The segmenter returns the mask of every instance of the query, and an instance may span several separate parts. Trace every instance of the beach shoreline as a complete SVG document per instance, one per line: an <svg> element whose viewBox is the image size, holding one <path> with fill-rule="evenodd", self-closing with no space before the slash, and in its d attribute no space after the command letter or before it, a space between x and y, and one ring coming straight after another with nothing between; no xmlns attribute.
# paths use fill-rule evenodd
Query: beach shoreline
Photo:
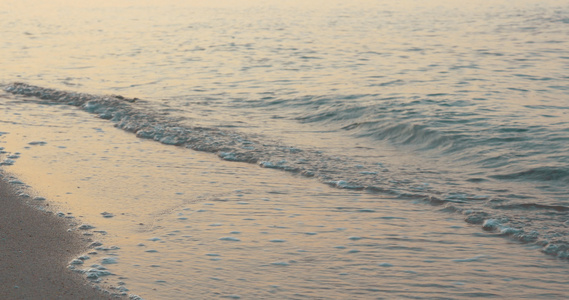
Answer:
<svg viewBox="0 0 569 300"><path fill-rule="evenodd" d="M0 299L115 299L122 298L111 294L93 285L80 275L67 268L69 262L86 251L90 242L88 238L81 236L77 231L68 231L70 224L67 219L57 217L51 213L37 209L25 203L25 199L15 193L15 189L6 181L7 175L0 173Z"/></svg>

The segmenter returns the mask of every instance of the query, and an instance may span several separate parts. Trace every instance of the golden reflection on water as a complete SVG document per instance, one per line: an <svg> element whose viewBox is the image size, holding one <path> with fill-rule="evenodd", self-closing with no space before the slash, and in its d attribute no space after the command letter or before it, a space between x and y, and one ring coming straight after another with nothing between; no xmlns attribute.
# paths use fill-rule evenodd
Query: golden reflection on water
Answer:
<svg viewBox="0 0 569 300"><path fill-rule="evenodd" d="M508 297L527 296L526 290L548 289L558 293L565 291L567 268L533 250L492 238L445 213L427 211L422 205L363 193L335 190L314 181L248 165L221 161L214 156L141 140L72 109L31 104L4 110L3 121L14 120L18 125L3 124L3 130L12 132L1 139L10 151L20 151L23 157L9 169L60 208L71 212L109 234L92 236L122 249L93 255L93 263L107 255L117 255L120 263L108 267L125 279L132 292L153 298L182 298L190 294L202 298L235 294L253 298L293 298L301 294L316 298L342 298L428 295L460 297L464 293L489 292ZM519 40L498 40L492 31L478 35L486 21L476 19L473 26L461 24L468 31L453 30L457 16L471 11L494 12L487 6L504 7L511 2L459 1L355 1L349 2L309 1L191 1L110 1L3 1L0 5L0 24L4 38L0 39L0 78L4 83L21 79L38 85L96 93L123 93L152 100L184 95L215 95L221 98L260 97L261 92L320 94L334 93L433 94L470 90L474 98L512 85L509 55L522 59L529 41L543 41L547 36L516 36ZM514 90L497 105L511 105L512 110L558 95L554 92L540 97L531 91L541 86L536 82L527 84L528 94ZM532 64L532 76L548 77L566 70L542 58ZM325 142L295 137L295 128L285 138L309 145ZM331 134L327 137L339 150L345 141ZM28 146L29 140L47 140L46 146ZM531 125L542 121L541 117L523 120ZM327 14L330 10L347 12L341 16ZM260 123L251 131L267 132ZM525 7L540 6L534 1L525 1ZM102 218L103 211L115 214L113 218ZM486 49L502 55L480 54ZM566 113L552 110L551 114L562 117ZM108 284L116 284L117 277L109 277ZM233 236L237 241L219 239ZM499 25L501 18L490 18Z"/></svg>
<svg viewBox="0 0 569 300"><path fill-rule="evenodd" d="M192 89L225 93L230 96L270 90L285 93L299 90L307 94L322 94L326 91L345 93L419 94L454 93L469 89L473 97L512 86L508 79L512 72L504 62L527 58L520 54L523 49L532 50L531 44L547 40L548 36L515 35L508 41L504 36L488 30L518 26L491 15L495 11L501 13L508 2L470 1L464 4L453 1L357 1L353 2L297 1L194 1L183 3L176 1L3 1L0 10L4 16L2 24L4 38L0 53L5 59L0 63L4 76L0 79L6 83L21 78L30 83L97 93L131 92L135 96L155 97L178 96ZM530 62L533 76L548 77L565 71L550 60L537 58L537 62ZM516 4L523 8L540 7L534 0ZM511 97L512 101L523 101L528 104L534 103L533 97ZM474 24L456 24L458 15L469 13L465 20ZM539 89L539 82L528 82L527 90ZM484 55L483 51L500 52L500 56ZM345 11L345 16L336 16L337 11ZM297 61L303 56L316 58ZM273 49L275 43L285 50ZM400 80L402 84L384 84ZM549 6L562 1L548 1ZM471 18L480 11L478 19Z"/></svg>
<svg viewBox="0 0 569 300"><path fill-rule="evenodd" d="M0 141L7 151L22 153L16 164L6 169L49 199L50 207L77 216L77 223L94 225L92 240L103 242L103 247L119 246L120 250L99 250L85 264L100 264L104 257L115 257L119 263L105 266L116 275L105 278L104 284L115 285L122 280L133 293L152 299L195 297L202 298L237 295L247 298L295 298L300 296L333 299L426 295L437 297L459 297L466 293L487 293L510 297L524 296L538 282L539 289L545 288L554 293L563 293L565 285L566 266L535 251L487 235L446 213L426 210L424 205L378 195L333 189L312 180L253 165L223 161L212 155L138 139L132 135L116 130L107 121L85 117L86 113L67 107L47 106L30 103L4 109L5 132ZM29 141L46 141L45 146L29 145ZM113 218L103 218L102 212L113 213Z"/></svg>

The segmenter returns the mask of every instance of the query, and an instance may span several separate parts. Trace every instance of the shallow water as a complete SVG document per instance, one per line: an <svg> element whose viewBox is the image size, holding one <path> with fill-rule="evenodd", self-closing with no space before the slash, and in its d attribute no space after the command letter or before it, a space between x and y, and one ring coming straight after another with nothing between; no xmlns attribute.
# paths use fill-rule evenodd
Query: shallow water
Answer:
<svg viewBox="0 0 569 300"><path fill-rule="evenodd" d="M283 298L403 297L548 296L537 288L545 286L558 296L565 294L555 279L567 271L569 206L566 187L569 182L568 79L569 49L565 46L569 29L569 10L563 1L473 2L457 4L450 1L386 3L373 1L309 2L217 1L213 3L181 4L176 1L101 1L90 5L68 1L48 5L34 1L8 1L0 4L0 58L2 93L2 165L47 201L97 228L107 233L90 232L106 246L117 245L121 250L102 250L119 259L109 266L135 293L152 298L177 297L195 292L196 298L223 297L265 298L273 294ZM415 276L393 279L389 269ZM528 282L507 279L510 270ZM443 276L466 276L453 283ZM378 280L391 288L377 288ZM491 276L494 288L484 284Z"/></svg>
<svg viewBox="0 0 569 300"><path fill-rule="evenodd" d="M490 297L541 298L566 296L567 263L541 254L535 247L508 241L504 236L481 231L479 227L465 223L459 215L437 210L425 204L367 192L338 189L321 184L316 180L244 163L224 161L210 154L148 141L116 129L107 121L87 117L87 113L71 107L22 103L6 107L2 146L12 154L18 153L14 165L4 167L28 187L21 187L21 192L29 195L29 201L60 216L73 218L75 225L70 230L79 230L98 243L75 268L82 271L102 267L111 274L92 277L98 283L148 299L205 298L363 299L376 298L452 298ZM94 228L81 230L83 224Z"/></svg>

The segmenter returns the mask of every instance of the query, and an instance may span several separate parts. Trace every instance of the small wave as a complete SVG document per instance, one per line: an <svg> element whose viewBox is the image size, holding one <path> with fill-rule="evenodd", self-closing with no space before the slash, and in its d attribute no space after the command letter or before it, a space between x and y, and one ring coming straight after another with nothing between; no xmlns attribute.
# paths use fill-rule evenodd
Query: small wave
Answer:
<svg viewBox="0 0 569 300"><path fill-rule="evenodd" d="M259 135L251 136L226 129L182 125L164 115L145 107L144 102L115 95L103 96L44 88L23 83L13 83L5 86L5 91L13 94L35 97L49 102L75 106L114 123L116 127L135 134L141 138L152 139L167 145L173 145L190 149L214 153L224 160L259 164L260 167L276 169L314 178L335 188L385 194L396 198L420 201L434 205L448 205L444 210L465 215L465 221L474 224L480 224L485 230L492 231L500 230L501 234L520 241L535 243L545 247L542 252L564 258L569 258L565 241L550 242L532 232L528 233L520 228L508 227L502 222L487 222L508 209L507 204L501 207L482 206L474 203L492 203L493 198L461 192L447 186L434 188L425 183L420 176L423 172L405 172L405 170L389 170L383 163L372 158L344 155L328 155L318 149L303 149L279 144ZM385 137L405 143L439 146L443 145L452 146L456 139L421 125L391 124L384 131ZM560 167L544 167L506 175L495 175L497 179L517 180L521 179L554 180L569 180L569 169ZM520 204L510 208L545 209L567 212L567 208L563 206L551 206L528 204ZM519 218L515 217L510 223L523 227ZM357 124L344 128L348 131L367 124ZM553 219L548 225L555 226ZM546 236L550 232L540 232ZM496 209L490 212L488 208Z"/></svg>
<svg viewBox="0 0 569 300"><path fill-rule="evenodd" d="M347 157L328 157L320 151L280 145L263 137L254 137L220 128L196 127L182 125L150 109L146 109L141 105L137 105L138 101L129 101L121 96L103 96L73 92L69 92L29 85L24 83L13 83L5 87L6 91L15 94L35 97L52 102L76 106L88 112L113 122L117 128L134 133L137 137L154 140L164 144L184 147L198 151L216 153L222 160L255 163L262 167L281 170L317 178L323 182L340 189L364 189L370 185L375 192L379 186L386 191L397 191L403 188L396 183L382 184L392 178L393 174L379 175L385 173L379 162L368 161L361 163L361 167L351 169L345 166L356 165ZM359 177L373 178L367 182L363 182ZM366 171L374 176L361 175L362 171ZM350 181L346 178L355 178ZM364 168L366 164L368 169Z"/></svg>
<svg viewBox="0 0 569 300"><path fill-rule="evenodd" d="M200 151L214 153L223 160L258 164L260 167L276 169L314 178L335 188L351 190L363 190L373 193L381 193L404 198L421 199L429 203L464 202L476 200L476 196L470 197L465 196L459 199L455 196L426 187L423 183L415 181L421 178L410 179L407 175L396 170L393 172L384 166L384 162L366 158L359 158L348 155L342 156L330 156L317 149L301 149L273 142L262 136L250 136L224 128L194 127L180 124L169 118L144 106L144 102L119 96L104 96L58 90L29 85L24 83L13 83L5 87L6 91L15 94L35 97L52 102L76 106L90 113L95 114L114 123L116 127L132 133L141 138L154 140L164 144L178 146ZM406 137L408 141L424 139L425 141L436 140L437 133L420 126L411 126L411 128L393 129L393 135L396 136L408 130L414 132L411 137Z"/></svg>
<svg viewBox="0 0 569 300"><path fill-rule="evenodd" d="M351 107L347 108L343 108L339 111L335 109L325 109L317 112L308 116L298 117L295 119L303 123L320 122L325 121L329 122L336 121L342 121L355 119L360 118L365 114L366 108L364 107Z"/></svg>
<svg viewBox="0 0 569 300"><path fill-rule="evenodd" d="M455 151L462 137L459 135L450 135L439 131L426 125L421 124L403 123L392 123L364 122L362 123L355 123L344 127L345 130L352 130L358 128L360 132L357 136L362 137L372 137L378 140L385 140L394 144L411 146L418 149L425 150L430 150L437 149L442 152L447 151Z"/></svg>
<svg viewBox="0 0 569 300"><path fill-rule="evenodd" d="M569 183L569 168L565 167L537 167L524 171L506 174L493 175L489 177L502 180L536 181L558 181L566 183Z"/></svg>
<svg viewBox="0 0 569 300"><path fill-rule="evenodd" d="M498 209L515 210L552 210L560 212L567 212L569 211L569 207L560 205L548 205L533 203L522 203L520 204L515 204L501 205L495 206L493 207Z"/></svg>

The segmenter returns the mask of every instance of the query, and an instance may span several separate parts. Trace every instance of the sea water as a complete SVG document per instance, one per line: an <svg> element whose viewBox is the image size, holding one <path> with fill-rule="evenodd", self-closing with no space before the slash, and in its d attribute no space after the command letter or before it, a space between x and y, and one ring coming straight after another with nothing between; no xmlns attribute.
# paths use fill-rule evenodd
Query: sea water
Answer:
<svg viewBox="0 0 569 300"><path fill-rule="evenodd" d="M101 1L93 4L74 1L45 4L38 1L7 1L0 4L1 29L0 50L3 166L30 201L50 205L55 214L75 220L75 227L94 241L92 251L70 265L94 282L111 285L116 292L133 293L145 298L308 298L323 299L368 298L566 297L569 220L569 120L569 51L566 42L569 32L569 9L563 1L472 1L466 4L449 1L382 1L320 2L215 1L184 4L174 1Z"/></svg>

